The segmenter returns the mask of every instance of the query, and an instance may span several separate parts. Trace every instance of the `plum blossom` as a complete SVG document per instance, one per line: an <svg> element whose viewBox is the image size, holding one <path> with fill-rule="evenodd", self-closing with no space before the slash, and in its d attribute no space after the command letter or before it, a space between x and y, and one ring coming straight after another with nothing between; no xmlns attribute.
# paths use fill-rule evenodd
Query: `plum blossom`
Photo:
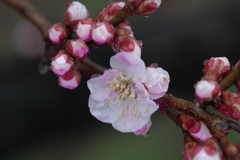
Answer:
<svg viewBox="0 0 240 160"><path fill-rule="evenodd" d="M96 118L101 121L107 123L111 123L114 128L122 132L134 132L142 129L145 125L149 123L151 115L158 109L158 105L154 101L150 99L147 91L142 83L147 80L147 74L146 70L145 65L141 58L134 54L130 54L126 52L120 52L114 56L110 60L110 65L112 69L105 71L103 75L99 77L90 79L87 83L88 87L90 90L89 106L91 114Z"/></svg>
<svg viewBox="0 0 240 160"><path fill-rule="evenodd" d="M161 97L167 92L170 80L170 76L169 76L168 72L159 67L147 67L147 70L148 78L146 82L144 84L148 91L149 95L149 97L153 99L157 99Z"/></svg>

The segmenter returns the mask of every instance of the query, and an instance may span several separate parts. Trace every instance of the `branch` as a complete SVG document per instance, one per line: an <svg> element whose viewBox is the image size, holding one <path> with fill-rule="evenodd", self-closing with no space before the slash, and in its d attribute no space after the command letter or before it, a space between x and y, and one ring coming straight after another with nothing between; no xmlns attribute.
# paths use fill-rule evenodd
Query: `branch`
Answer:
<svg viewBox="0 0 240 160"><path fill-rule="evenodd" d="M226 89L230 87L231 86L240 79L240 61L238 61L235 66L232 67L232 69L231 73L220 82L220 85L222 89Z"/></svg>
<svg viewBox="0 0 240 160"><path fill-rule="evenodd" d="M30 21L39 29L45 40L49 40L48 37L48 30L51 26L51 24L43 14L39 12L36 8L25 0L0 0L5 3L10 7L17 11L18 12L24 17L28 19Z"/></svg>

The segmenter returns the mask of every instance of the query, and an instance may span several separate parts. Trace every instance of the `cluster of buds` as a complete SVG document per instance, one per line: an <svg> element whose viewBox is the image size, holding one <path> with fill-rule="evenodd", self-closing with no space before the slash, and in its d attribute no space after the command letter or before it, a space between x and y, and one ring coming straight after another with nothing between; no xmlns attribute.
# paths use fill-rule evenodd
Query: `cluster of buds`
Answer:
<svg viewBox="0 0 240 160"><path fill-rule="evenodd" d="M90 47L95 46L106 44L110 47L117 52L125 52L134 54L141 58L141 42L137 40L133 37L133 32L131 28L131 24L125 21L121 23L117 26L114 26L109 22L125 7L126 3L124 2L113 2L109 4L106 8L101 11L96 19L91 19L90 14L87 9L82 3L75 1L67 4L67 8L65 16L65 20L66 26L59 23L55 24L48 30L49 38L53 44L60 46L61 50L59 52L52 60L50 69L59 77L59 85L65 88L72 89L76 88L81 81L81 75L76 65L77 59L81 59L87 56L90 52ZM161 2L162 1L158 1L146 0L139 7L139 14L144 14L147 10L149 14L158 8ZM162 89L163 91L160 95L163 95L166 91L169 85L165 85L166 87ZM71 39L71 37L74 33L78 38ZM151 94L155 94L156 90L150 89L153 93ZM166 79L169 79L169 75L165 80L165 83L169 83ZM155 97L160 97L157 94ZM148 87L149 83L145 86Z"/></svg>
<svg viewBox="0 0 240 160"><path fill-rule="evenodd" d="M230 70L230 64L227 58L225 57L219 57L217 58L212 58L209 60L204 64L204 74L205 74L201 81L198 81L196 84L195 89L195 93L197 98L202 101L208 102L214 99L215 99L221 95L221 89L218 83L223 78L229 74Z"/></svg>

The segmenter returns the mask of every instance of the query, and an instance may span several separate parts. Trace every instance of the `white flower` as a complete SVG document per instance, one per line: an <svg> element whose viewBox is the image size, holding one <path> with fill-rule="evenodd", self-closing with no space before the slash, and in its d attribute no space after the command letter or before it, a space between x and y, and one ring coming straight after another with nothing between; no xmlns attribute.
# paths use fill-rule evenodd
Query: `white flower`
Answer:
<svg viewBox="0 0 240 160"><path fill-rule="evenodd" d="M103 75L97 78L90 79L87 83L91 93L89 100L89 105L91 114L96 117L100 121L108 123L112 123L113 127L118 130L122 132L134 132L140 129L149 122L151 114L155 112L158 108L158 105L154 101L150 99L148 93L142 83L146 81L147 77L146 69L144 63L138 56L134 54L130 54L126 52L121 52L110 58L110 64L112 69L105 71Z"/></svg>

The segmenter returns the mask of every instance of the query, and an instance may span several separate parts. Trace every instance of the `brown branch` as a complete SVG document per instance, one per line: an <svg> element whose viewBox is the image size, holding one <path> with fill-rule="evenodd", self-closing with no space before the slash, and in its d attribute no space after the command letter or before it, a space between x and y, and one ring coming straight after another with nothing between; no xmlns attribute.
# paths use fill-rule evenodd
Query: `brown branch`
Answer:
<svg viewBox="0 0 240 160"><path fill-rule="evenodd" d="M36 8L25 0L0 0L5 3L10 7L17 11L18 12L23 16L33 23L40 31L43 36L44 39L47 40L48 40L48 29L50 28L51 24L43 14L39 12Z"/></svg>
<svg viewBox="0 0 240 160"><path fill-rule="evenodd" d="M231 73L226 77L219 83L222 89L226 89L230 87L236 82L240 79L240 61L238 61L235 66L233 66Z"/></svg>
<svg viewBox="0 0 240 160"><path fill-rule="evenodd" d="M88 69L94 73L103 74L105 70L106 70L108 69L94 62L90 59L87 57L84 58L79 60L81 63L82 64L86 66L87 66Z"/></svg>

